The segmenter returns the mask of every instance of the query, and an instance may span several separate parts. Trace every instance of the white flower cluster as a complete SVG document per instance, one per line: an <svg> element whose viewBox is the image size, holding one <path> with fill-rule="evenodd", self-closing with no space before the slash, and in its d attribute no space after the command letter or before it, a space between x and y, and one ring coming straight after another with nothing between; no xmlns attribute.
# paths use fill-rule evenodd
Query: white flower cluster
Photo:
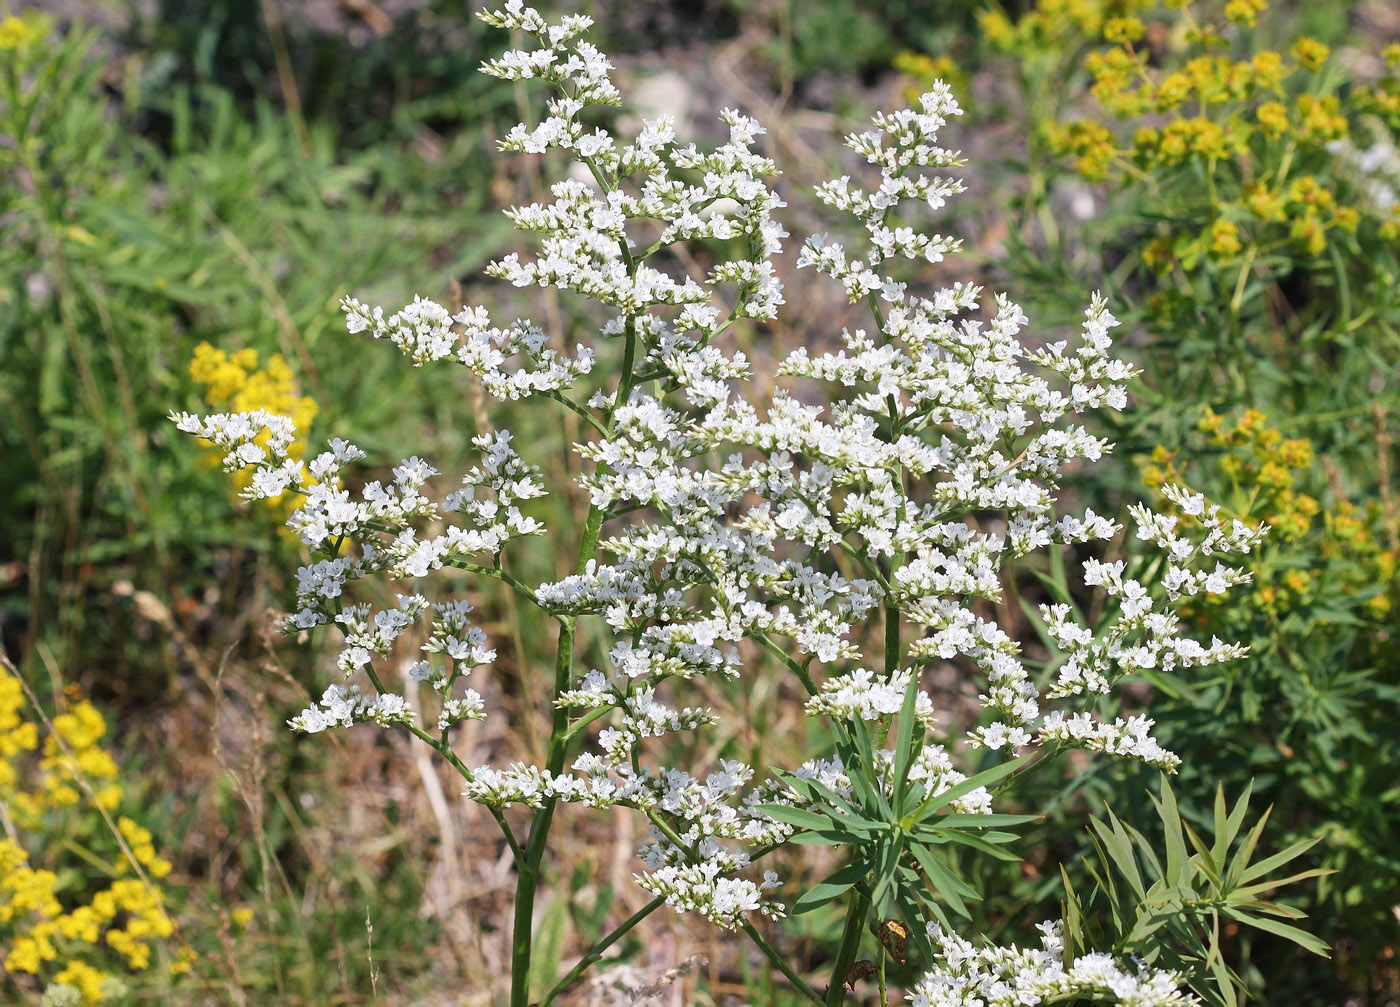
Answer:
<svg viewBox="0 0 1400 1007"><path fill-rule="evenodd" d="M348 727L360 723L373 723L383 726L411 721L412 709L402 696L388 693L371 696L362 694L358 684L347 687L332 684L325 691L321 700L288 722L293 729L309 733L317 733L332 727Z"/></svg>
<svg viewBox="0 0 1400 1007"><path fill-rule="evenodd" d="M286 456L296 434L294 424L290 418L259 410L230 414L215 414L203 417L183 412L171 412L170 418L182 432L198 436L224 452L223 468L231 472L255 468L251 484L242 494L247 499L276 498L292 485L299 485L305 480L301 463Z"/></svg>
<svg viewBox="0 0 1400 1007"><path fill-rule="evenodd" d="M421 297L392 315L346 298L347 328L393 342L415 363L457 361L495 398L551 397L586 420L577 478L591 505L576 527L547 530L529 509L546 488L505 429L474 438L479 461L453 490L429 487L438 471L416 457L352 494L342 471L364 453L340 440L305 467L287 460L291 423L263 413L175 418L181 429L219 444L230 468L255 467L254 497L296 489L305 499L289 523L315 555L300 572L291 630L336 625L345 639L339 663L347 675L394 659L406 641L428 639L410 675L436 693L443 744L453 723L486 715L482 696L456 683L496 655L460 600L429 601L428 579L445 566L501 581L561 631L550 764L471 769L466 794L496 810L520 804L551 815L556 802L638 809L650 822L639 883L671 905L735 928L754 911L779 916L774 877L755 878L750 850L784 841L794 830L756 810L760 804L804 799L730 761L704 779L655 763L669 735L713 723L710 709L672 705L686 679L742 674L744 647L772 655L808 689L807 713L836 721L838 735L867 721L889 724L914 682L920 749L907 776L937 794L967 779L953 762L960 741L1008 754L1037 743L1080 747L1172 768L1143 715L1102 719L1088 711L1132 671L1182 669L1239 657L1241 647L1185 639L1172 605L1199 591L1220 592L1246 579L1219 559L1254 547L1261 531L1224 524L1192 496L1173 496L1193 528L1138 507L1139 535L1167 553L1162 579L1140 583L1119 563L1089 560L1083 579L1112 597L1109 616L1092 626L1068 606L1045 606L1041 615L1058 649L1058 676L1042 696L1013 637L983 614L1001 600L1006 563L1027 553L1113 539L1120 527L1101 515L1060 513L1056 494L1066 466L1098 461L1110 447L1076 420L1089 410L1123 407L1133 368L1112 355L1113 315L1093 297L1078 340L1030 348L1020 340L1025 313L1000 296L983 312L978 288L957 284L926 297L909 293L900 264L935 262L958 245L915 226L963 186L929 171L961 164L937 133L961 109L940 83L912 109L879 116L847 145L872 166L869 186L848 175L817 187L822 202L857 219L865 237L857 249L819 235L807 240L798 258L870 308L871 328L842 332L830 351L798 348L776 367L790 382L759 404L743 393L752 362L719 339L729 327L771 320L785 300L773 261L783 245L773 161L753 149L764 132L751 118L726 109L727 141L710 153L680 142L668 117L646 122L629 143L583 112L619 102L606 57L580 38L590 19L571 16L554 25L517 1L482 18L534 41L483 67L502 79L547 81L556 92L541 123L512 128L501 149L572 156L589 176L554 184L548 200L508 211L517 228L540 235L537 255L503 257L487 271L518 286L546 286L583 295L608 310L595 345L561 357L544 331L525 320L494 328L483 308L450 311ZM301 729L401 719L402 697L366 697L337 687L292 723ZM514 542L545 533L558 548L582 541L572 573L548 584L521 584L507 559ZM924 672L942 664L977 677L982 716L964 735L922 686ZM719 239L730 252L700 277L670 275L666 248ZM355 581L386 575L415 585L382 611L353 600ZM573 668L574 626L589 619L606 640L602 667ZM849 751L799 770L852 799ZM878 612L890 636L883 659L863 653L864 626ZM952 804L961 813L990 813L992 794L979 788ZM893 788L893 751L882 749L869 770ZM918 629L901 647L900 624Z"/></svg>
<svg viewBox="0 0 1400 1007"><path fill-rule="evenodd" d="M931 923L928 928L935 948L936 967L923 976L907 996L913 1007L1036 1007L1041 1004L1077 1002L1116 1004L1125 1007L1181 1007L1200 1003L1196 998L1181 991L1182 978L1176 973L1150 968L1137 963L1125 964L1104 953L1083 954L1066 965L1059 922L1038 924L1042 937L1041 949L989 946L980 947Z"/></svg>
<svg viewBox="0 0 1400 1007"><path fill-rule="evenodd" d="M477 375L485 392L503 400L515 400L542 393L557 393L572 387L579 378L593 370L594 352L580 345L574 358L565 358L546 345L546 333L528 321L518 320L506 329L492 327L488 313L481 307L465 309L453 317L444 307L421 297L386 319L381 308L370 309L348 296L341 303L350 333L367 331L376 339L389 339L418 366L450 356ZM513 358L523 358L523 365L511 370L502 369ZM459 335L452 325L461 324L463 332Z"/></svg>

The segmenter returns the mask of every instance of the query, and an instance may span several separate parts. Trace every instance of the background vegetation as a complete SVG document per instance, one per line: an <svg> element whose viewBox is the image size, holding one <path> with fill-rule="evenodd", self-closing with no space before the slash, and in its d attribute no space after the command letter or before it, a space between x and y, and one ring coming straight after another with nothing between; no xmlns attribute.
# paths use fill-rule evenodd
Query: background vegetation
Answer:
<svg viewBox="0 0 1400 1007"><path fill-rule="evenodd" d="M0 22L0 543L0 643L14 666L0 673L0 941L3 998L38 1003L42 983L23 958L47 938L55 947L37 974L76 986L91 1003L494 1004L504 963L508 881L493 825L464 805L408 745L367 733L303 743L280 726L326 678L314 659L267 632L298 552L271 513L237 505L225 476L163 422L168 410L231 402L299 410L391 465L405 447L447 461L476 431L485 407L447 373L414 370L345 336L334 304L349 291L367 301L472 300L477 267L512 240L496 209L539 188L503 177L487 140L517 120L518 93L474 72L490 43L460 2L161 2L119 19L99 3L14 13ZM1400 522L1395 447L1400 319L1399 21L1390 5L1043 0L1035 4L725 0L629 5L595 2L601 35L646 97L705 131L725 103L759 115L792 165L786 191L800 217L803 185L837 163L836 134L856 116L935 75L955 81L971 113L950 128L978 169L946 228L977 250L959 277L1008 289L1047 330L1076 321L1089 289L1104 289L1145 370L1134 406L1115 430L1120 464L1084 471L1075 492L1111 514L1170 474L1274 534L1255 562L1254 605L1194 612L1205 632L1251 643L1254 656L1209 680L1158 680L1159 734L1186 762L1173 786L1185 820L1209 832L1217 788L1275 809L1260 839L1266 850L1317 839L1302 865L1334 872L1287 895L1331 949L1330 961L1301 956L1285 940L1227 930L1223 939L1246 987L1267 1002L1395 1004L1400 864L1395 608ZM1065 769L1045 833L1081 835L1078 845L1042 846L1026 871L982 877L972 925L1008 941L1059 910L1061 866L1084 891L1105 836L1086 827L1110 793L1124 826L1157 835L1156 775L1099 762ZM625 941L578 1003L783 1003L782 976L672 917ZM541 916L540 957L558 962L646 901L629 881L635 837L611 817L579 820L567 870ZM511 596L485 594L478 605L501 654L486 702L532 711L549 664L516 630ZM778 682L760 680L712 705L742 705L715 748L803 735ZM826 340L843 307L814 298L759 338L783 347ZM804 967L820 968L811 938L841 921L821 910L789 922L778 937ZM1007 597L1082 596L1057 568L1021 570ZM479 726L458 739L484 761L539 755ZM126 947L84 940L95 918L144 921ZM530 307L565 332L588 325L555 303ZM565 445L574 432L540 422L530 436Z"/></svg>

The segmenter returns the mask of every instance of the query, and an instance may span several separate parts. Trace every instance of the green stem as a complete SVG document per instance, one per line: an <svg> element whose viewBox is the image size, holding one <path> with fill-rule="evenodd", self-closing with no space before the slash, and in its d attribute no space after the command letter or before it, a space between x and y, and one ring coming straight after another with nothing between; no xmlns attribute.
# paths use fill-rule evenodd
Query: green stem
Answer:
<svg viewBox="0 0 1400 1007"><path fill-rule="evenodd" d="M590 711L574 722L565 733L565 740L571 740L585 729L590 724L619 708L615 706L603 706Z"/></svg>
<svg viewBox="0 0 1400 1007"><path fill-rule="evenodd" d="M546 797L532 820L519 870L514 906L511 965L511 1007L529 1007L529 971L533 930L533 913L535 894L540 880L541 866L558 797ZM555 699L571 685L573 670L573 657L577 623L574 616L560 617L560 629L556 654L553 694ZM552 776L562 772L570 738L568 708L555 703L552 710L550 738L545 770ZM590 506L576 561L575 572L581 575L596 554L604 513L596 506Z"/></svg>
<svg viewBox="0 0 1400 1007"><path fill-rule="evenodd" d="M517 579L499 567L489 567L466 560L460 559L446 559L444 565L498 580L510 587L520 597L536 606L540 605L539 599L529 588Z"/></svg>
<svg viewBox="0 0 1400 1007"><path fill-rule="evenodd" d="M588 423L599 433L606 434L607 430L598 420L591 411L559 392L550 390L543 393L548 397L559 403L575 413Z"/></svg>
<svg viewBox="0 0 1400 1007"><path fill-rule="evenodd" d="M610 933L592 946L584 956L538 1003L537 1007L548 1007L560 995L565 992L587 969L600 960L605 951L624 936L649 915L664 904L663 897L657 897L635 913Z"/></svg>
<svg viewBox="0 0 1400 1007"><path fill-rule="evenodd" d="M843 538L837 542L838 547L848 554L862 566L872 576L887 595L892 594L893 590L887 577L864 551Z"/></svg>
<svg viewBox="0 0 1400 1007"><path fill-rule="evenodd" d="M885 612L885 622L884 657L886 677L892 677L898 669L901 658L901 638L900 611L898 605L892 601L887 601L884 606Z"/></svg>
<svg viewBox="0 0 1400 1007"><path fill-rule="evenodd" d="M522 861L518 864L518 877L515 895L511 961L511 1007L529 1007L529 975L532 946L534 900L540 878L542 861L558 797L551 795L545 798L531 822ZM567 688L571 682L576 621L573 616L561 618L555 666L554 692L556 696ZM568 709L556 704L553 709L546 772L552 776L562 772L567 747ZM597 508L591 508L584 541L596 543L600 520L594 520Z"/></svg>
<svg viewBox="0 0 1400 1007"><path fill-rule="evenodd" d="M831 982L828 987L824 1003L825 1007L839 1007L845 999L845 978L857 955L869 906L868 900L863 892L853 889L837 955L833 966Z"/></svg>
<svg viewBox="0 0 1400 1007"><path fill-rule="evenodd" d="M814 696L818 694L818 690L806 666L784 651L767 633L760 630L756 630L751 633L752 638L773 655L790 670L796 675L808 694Z"/></svg>
<svg viewBox="0 0 1400 1007"><path fill-rule="evenodd" d="M465 781L474 781L474 774L461 760L444 739L435 738L418 725L410 721L405 721L404 725L413 735L440 753ZM518 864L522 863L524 854L513 832L500 809L487 805L488 809L500 827ZM388 692L372 663L366 663L362 667L378 693L382 695Z"/></svg>
<svg viewBox="0 0 1400 1007"><path fill-rule="evenodd" d="M819 993L796 972L786 960L766 940L750 921L746 919L740 924L740 929L748 936L765 956L793 983L795 987L819 1007L824 1007L824 1002ZM693 860L697 859L694 849L682 839L676 833L654 808L640 808L649 820L675 847L683 852ZM752 859L759 859L776 847L769 847Z"/></svg>
<svg viewBox="0 0 1400 1007"><path fill-rule="evenodd" d="M406 724L412 733L441 754L448 763L466 780L470 782L474 779L474 774L460 759L445 740L435 738L416 724ZM490 805L484 805L499 825L518 865L523 861L524 853L500 808Z"/></svg>
<svg viewBox="0 0 1400 1007"><path fill-rule="evenodd" d="M791 966L779 952L771 946L753 924L746 920L741 927L743 931L786 978L809 1000L818 1007L823 1007L829 1001L824 1001L820 994L798 973ZM842 990L841 982L834 984L838 991Z"/></svg>

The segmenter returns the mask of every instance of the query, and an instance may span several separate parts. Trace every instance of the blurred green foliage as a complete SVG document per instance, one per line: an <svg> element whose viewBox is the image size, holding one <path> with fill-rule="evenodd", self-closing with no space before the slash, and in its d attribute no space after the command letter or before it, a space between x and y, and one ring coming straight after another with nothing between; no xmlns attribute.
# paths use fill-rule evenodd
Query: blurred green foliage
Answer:
<svg viewBox="0 0 1400 1007"><path fill-rule="evenodd" d="M420 375L363 367L353 354L316 351L342 338L335 300L350 289L375 289L406 297L409 281L436 276L444 287L488 256L504 231L483 213L492 177L481 156L481 126L440 140L423 126L429 154L397 140L356 152L337 143L338 124L299 126L265 98L240 104L230 91L202 85L146 94L124 69L93 49L94 34L33 19L36 35L0 67L0 234L0 399L12 421L0 429L9 489L0 500L0 596L6 637L27 658L42 640L65 667L102 666L102 690L150 689L152 657L170 660L169 650L151 645L113 585L122 580L155 592L182 618L212 570L228 589L216 607L226 620L243 607L249 569L273 543L272 526L235 520L221 473L191 464L190 447L166 438L163 416L199 398L187 368L198 343L281 353L338 429L354 429L371 451L391 440L407 421L397 404L406 396L447 400ZM154 108L168 126L159 137L135 128ZM440 436L463 439L470 434L445 424ZM200 639L208 628L185 623L186 633Z"/></svg>
<svg viewBox="0 0 1400 1007"><path fill-rule="evenodd" d="M485 56L485 32L460 2L438 0L406 5L392 17L371 2L314 5L287 3L283 0L159 0L147 11L133 9L130 23L121 34L146 93L160 93L175 87L220 89L241 103L279 97L293 115L332 133L337 142L362 148L394 138L404 139L423 123L440 132L475 131L492 113L494 86L475 69Z"/></svg>

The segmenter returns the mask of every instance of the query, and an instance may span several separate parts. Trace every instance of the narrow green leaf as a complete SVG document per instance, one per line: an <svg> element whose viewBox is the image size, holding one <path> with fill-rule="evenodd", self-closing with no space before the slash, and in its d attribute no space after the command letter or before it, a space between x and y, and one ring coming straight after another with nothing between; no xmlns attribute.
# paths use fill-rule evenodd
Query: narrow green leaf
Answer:
<svg viewBox="0 0 1400 1007"><path fill-rule="evenodd" d="M931 850L921 844L912 844L911 848L916 860L924 871L930 883L941 898L958 914L965 917L970 916L963 899L967 898L976 899L978 894L953 874L946 866L942 864Z"/></svg>
<svg viewBox="0 0 1400 1007"><path fill-rule="evenodd" d="M791 911L791 915L799 915L817 908L841 896L864 878L868 872L866 865L861 861L856 861L837 870L805 892L794 903Z"/></svg>
<svg viewBox="0 0 1400 1007"><path fill-rule="evenodd" d="M1025 765L1031 756L1026 755L983 771L940 793L926 798L914 812L915 818L921 820L928 818L930 814L980 787L990 786Z"/></svg>
<svg viewBox="0 0 1400 1007"><path fill-rule="evenodd" d="M985 828L1020 825L1038 820L1041 816L1035 815L949 813L932 820L931 824L939 828ZM1012 839L1017 838L1012 834L1002 834Z"/></svg>
<svg viewBox="0 0 1400 1007"><path fill-rule="evenodd" d="M1239 1001L1237 989L1238 981L1224 961L1220 952L1219 915L1212 912L1212 927L1206 964L1215 979L1222 1003L1234 1007Z"/></svg>
<svg viewBox="0 0 1400 1007"><path fill-rule="evenodd" d="M1245 840L1235 852L1225 873L1225 880L1227 888L1233 888L1240 878L1256 848L1263 831L1267 824L1272 809L1271 805L1261 816L1248 833Z"/></svg>
<svg viewBox="0 0 1400 1007"><path fill-rule="evenodd" d="M857 815L847 813L830 807L822 809L832 820L854 831L866 834L871 834L885 830L885 823L879 822Z"/></svg>
<svg viewBox="0 0 1400 1007"><path fill-rule="evenodd" d="M941 833L941 837L947 841L970 847L993 858L1004 862L1019 863L1023 858L1001 847L985 841L982 837L960 830L949 830Z"/></svg>
<svg viewBox="0 0 1400 1007"><path fill-rule="evenodd" d="M848 798L841 796L818 780L813 779L807 781L811 790L825 799L830 806L846 812L853 812L855 809Z"/></svg>
<svg viewBox="0 0 1400 1007"><path fill-rule="evenodd" d="M790 825L811 830L829 830L832 824L829 818L811 811L778 804L757 805L754 810Z"/></svg>
<svg viewBox="0 0 1400 1007"><path fill-rule="evenodd" d="M1214 884L1219 886L1221 882L1220 869L1213 856L1211 850L1188 823L1183 822L1183 827L1187 837L1196 853L1191 862Z"/></svg>
<svg viewBox="0 0 1400 1007"><path fill-rule="evenodd" d="M1312 953L1325 958L1329 956L1329 946L1317 937L1299 928L1265 917L1251 916L1227 906L1222 911L1229 917L1243 924L1281 937Z"/></svg>
<svg viewBox="0 0 1400 1007"><path fill-rule="evenodd" d="M1162 866L1157 856L1155 844L1149 841L1143 834L1130 824L1119 821L1118 823L1124 835L1129 839L1144 862L1147 873L1154 878L1161 878L1163 874Z"/></svg>
<svg viewBox="0 0 1400 1007"><path fill-rule="evenodd" d="M1068 968L1083 946L1083 925L1081 905L1068 874L1062 864L1059 869L1065 893L1062 902L1062 917L1064 921L1062 932L1064 956L1063 963Z"/></svg>
<svg viewBox="0 0 1400 1007"><path fill-rule="evenodd" d="M852 722L851 726L862 761L860 767L847 767L847 774L854 784L859 778L863 785L863 807L869 812L876 812L888 821L893 818L892 809L881 788L873 776L876 763L868 728L864 722L858 719Z"/></svg>
<svg viewBox="0 0 1400 1007"><path fill-rule="evenodd" d="M1211 850L1212 862L1218 864L1223 863L1224 850L1228 848L1228 843L1222 845L1222 839L1226 833L1227 814L1223 783L1218 783L1213 804L1213 834L1215 842Z"/></svg>
<svg viewBox="0 0 1400 1007"><path fill-rule="evenodd" d="M877 866L877 881L871 897L872 906L879 912L886 892L892 888L895 878L901 867L901 859L905 844L904 836L898 834L891 834L889 839L881 846L879 862Z"/></svg>
<svg viewBox="0 0 1400 1007"><path fill-rule="evenodd" d="M1246 884L1261 878L1306 852L1319 842L1321 837L1297 841L1286 848L1250 866L1240 874L1239 881Z"/></svg>
<svg viewBox="0 0 1400 1007"><path fill-rule="evenodd" d="M1230 891L1232 895L1252 896L1304 880L1331 875L1336 870L1325 868L1314 868L1278 879L1272 879L1255 884L1235 887Z"/></svg>
<svg viewBox="0 0 1400 1007"><path fill-rule="evenodd" d="M1112 829L1097 819L1091 819L1090 825L1097 832L1104 851L1120 876L1127 882L1140 900L1145 896L1145 887L1131 845L1118 820L1109 811L1108 816L1113 825Z"/></svg>
<svg viewBox="0 0 1400 1007"><path fill-rule="evenodd" d="M1186 844L1182 832L1182 821L1174 793L1164 776L1161 785L1161 798L1151 797L1162 824L1166 850L1166 869L1165 876L1169 883L1177 886L1183 882L1183 875L1188 859Z"/></svg>
<svg viewBox="0 0 1400 1007"><path fill-rule="evenodd" d="M1306 918L1306 913L1298 908L1277 903L1248 899L1239 899L1231 898L1225 903L1239 911L1253 913L1261 913L1286 919L1295 920Z"/></svg>
<svg viewBox="0 0 1400 1007"><path fill-rule="evenodd" d="M797 833L787 841L796 845L843 845L859 843L861 838L849 832L837 830L811 830Z"/></svg>
<svg viewBox="0 0 1400 1007"><path fill-rule="evenodd" d="M895 770L893 787L894 809L897 817L902 817L907 810L905 787L909 771L913 764L915 756L914 731L916 723L917 698L919 693L919 675L915 669L910 675L910 679L899 715L895 741ZM924 732L920 724L920 742Z"/></svg>
<svg viewBox="0 0 1400 1007"><path fill-rule="evenodd" d="M1223 865L1225 861L1225 855L1234 843L1237 837L1248 809L1248 803L1252 792L1253 782L1252 779L1246 786L1244 791L1229 814L1225 826L1225 833L1223 838L1217 830L1216 843L1218 851L1215 855L1217 862Z"/></svg>
<svg viewBox="0 0 1400 1007"><path fill-rule="evenodd" d="M1157 913L1148 912L1139 916L1124 942L1126 947L1132 947L1152 936L1158 930L1170 922L1170 916Z"/></svg>

